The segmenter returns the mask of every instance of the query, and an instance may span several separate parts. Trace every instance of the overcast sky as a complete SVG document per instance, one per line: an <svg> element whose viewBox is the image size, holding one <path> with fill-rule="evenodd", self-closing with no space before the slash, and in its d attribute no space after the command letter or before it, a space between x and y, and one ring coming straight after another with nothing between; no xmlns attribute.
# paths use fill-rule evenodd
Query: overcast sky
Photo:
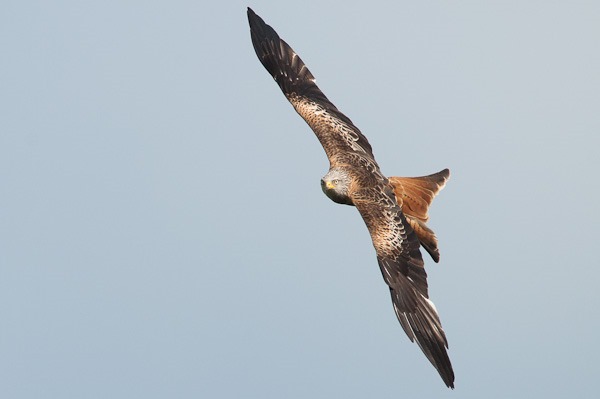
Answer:
<svg viewBox="0 0 600 399"><path fill-rule="evenodd" d="M301 1L164 1L7 1L0 12L0 384L6 398L533 398L591 397L598 393L600 309L598 246L598 177L600 138L600 3L596 1L427 1ZM324 92L367 136L386 175L420 176L450 167L452 178L433 204L430 224L440 239L441 263L426 259L431 298L436 304L449 340L457 390L449 391L415 344L410 343L397 321L365 226L355 208L334 204L322 194L318 180L327 172L329 162L312 132L291 107L253 53L246 16L249 5L302 56Z"/></svg>

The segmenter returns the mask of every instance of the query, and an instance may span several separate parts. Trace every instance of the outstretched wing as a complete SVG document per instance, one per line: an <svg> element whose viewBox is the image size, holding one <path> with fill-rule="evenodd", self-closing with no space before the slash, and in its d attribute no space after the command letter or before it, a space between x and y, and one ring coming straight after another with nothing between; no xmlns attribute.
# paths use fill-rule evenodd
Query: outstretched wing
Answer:
<svg viewBox="0 0 600 399"><path fill-rule="evenodd" d="M353 123L331 103L315 83L315 79L304 63L289 45L279 37L277 33L248 7L248 17L251 33L252 42L257 55L262 64L273 77L288 100L316 134L333 166L346 161L346 155L350 152L357 153L369 158L373 159L372 149L367 139Z"/></svg>
<svg viewBox="0 0 600 399"><path fill-rule="evenodd" d="M427 275L424 268L424 264L419 248L419 239L408 223L396 201L391 187L382 185L361 190L352 194L353 201L363 218L368 228L375 248L379 265L385 281L389 287L395 312L400 323L411 341L416 341L423 352L437 370L448 387L454 388L454 375L451 363L446 350L448 345L436 308L428 298Z"/></svg>
<svg viewBox="0 0 600 399"><path fill-rule="evenodd" d="M454 377L451 364L446 351L447 341L434 305L428 298L426 275L417 237L405 218L388 181L380 172L367 139L353 123L330 102L316 84L314 77L300 58L286 42L279 38L277 33L248 7L248 16L253 46L260 61L273 77L288 100L312 129L321 143L332 165L354 166L350 197L365 221L370 232L384 279L390 289L394 308L401 325L410 339L416 342L440 374L447 386L453 387Z"/></svg>

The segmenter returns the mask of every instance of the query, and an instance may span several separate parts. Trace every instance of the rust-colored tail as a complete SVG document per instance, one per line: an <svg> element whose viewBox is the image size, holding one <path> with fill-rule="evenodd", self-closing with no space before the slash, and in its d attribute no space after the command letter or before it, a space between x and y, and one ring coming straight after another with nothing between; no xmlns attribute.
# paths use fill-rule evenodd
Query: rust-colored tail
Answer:
<svg viewBox="0 0 600 399"><path fill-rule="evenodd" d="M427 251L435 262L439 262L440 256L435 233L425 225L429 218L428 209L433 199L437 194L445 185L449 177L450 172L447 168L437 173L426 176L418 177L390 177L389 180L393 187L398 202L402 207L404 213L409 223L417 235L422 245Z"/></svg>

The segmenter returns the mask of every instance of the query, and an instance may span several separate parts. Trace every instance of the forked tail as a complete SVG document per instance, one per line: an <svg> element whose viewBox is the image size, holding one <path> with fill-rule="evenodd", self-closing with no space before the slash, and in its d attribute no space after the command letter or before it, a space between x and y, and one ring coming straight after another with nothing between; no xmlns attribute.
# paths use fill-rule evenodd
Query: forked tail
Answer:
<svg viewBox="0 0 600 399"><path fill-rule="evenodd" d="M440 255L438 248L438 243L435 234L426 224L429 218L428 211L430 205L437 194L445 185L449 177L450 172L447 168L437 173L426 176L418 177L390 177L389 180L392 185L399 205L401 205L408 222L416 233L419 239L421 244L427 251L435 262L439 262Z"/></svg>

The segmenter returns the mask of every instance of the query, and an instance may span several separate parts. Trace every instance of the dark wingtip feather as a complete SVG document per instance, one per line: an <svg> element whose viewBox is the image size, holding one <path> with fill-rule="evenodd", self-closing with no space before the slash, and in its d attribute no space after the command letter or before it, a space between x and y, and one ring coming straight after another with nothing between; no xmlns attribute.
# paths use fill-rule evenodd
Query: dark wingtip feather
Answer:
<svg viewBox="0 0 600 399"><path fill-rule="evenodd" d="M319 104L347 124L353 125L351 120L337 109L317 86L313 75L299 56L284 40L279 37L275 30L249 8L248 14L252 43L258 58L262 64L275 80L287 98L297 96L306 98ZM369 152L372 151L367 139L363 137L359 144Z"/></svg>
<svg viewBox="0 0 600 399"><path fill-rule="evenodd" d="M315 85L313 76L299 56L294 51L284 40L282 40L273 28L264 22L265 21L248 7L248 18L250 27L252 43L258 58L262 64L276 81L283 92L287 95L293 94L322 99L327 99Z"/></svg>
<svg viewBox="0 0 600 399"><path fill-rule="evenodd" d="M435 367L446 386L450 388L454 389L454 380L455 378L452 365L447 352L448 345L447 340L437 313L430 302L424 297L418 294L415 296L406 293L411 291L408 286L403 289L398 291L390 288L390 291L395 312L402 327L409 338L412 342L416 342L431 364Z"/></svg>

